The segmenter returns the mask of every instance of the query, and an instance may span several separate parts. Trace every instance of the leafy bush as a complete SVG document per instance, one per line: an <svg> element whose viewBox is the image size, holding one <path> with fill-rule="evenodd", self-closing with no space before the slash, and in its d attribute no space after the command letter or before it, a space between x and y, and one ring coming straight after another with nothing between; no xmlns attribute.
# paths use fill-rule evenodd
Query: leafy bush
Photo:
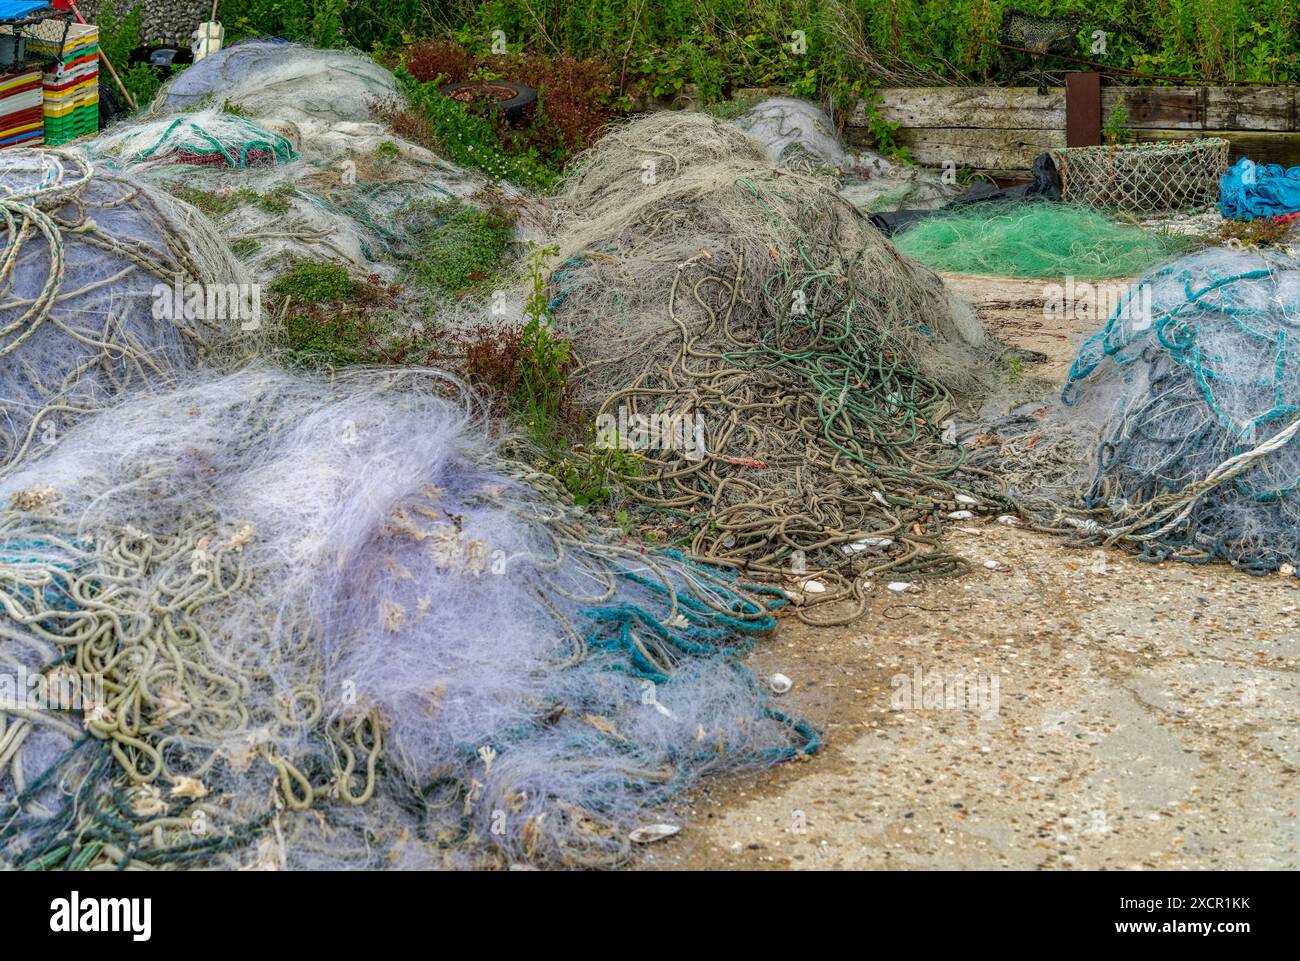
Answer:
<svg viewBox="0 0 1300 961"><path fill-rule="evenodd" d="M801 94L829 92L834 85L863 78L863 68L847 55L838 27L851 19L874 59L957 80L985 83L999 73L997 34L1003 10L1013 6L1038 14L1083 13L1088 20L1133 26L1153 39L1152 49L1144 52L1135 41L1113 34L1102 60L1112 66L1171 76L1280 82L1300 80L1300 8L1290 0L1069 0L752 0L351 0L225 0L222 12L229 36L276 35L328 45L348 44L367 50L395 50L421 36L455 40L478 57L491 55L495 30L503 33L508 52L603 60L615 73L615 93L624 94L633 82L668 93L694 83L713 101L738 86L784 85ZM791 33L804 30L806 54L794 53Z"/></svg>
<svg viewBox="0 0 1300 961"><path fill-rule="evenodd" d="M446 40L414 44L399 51L400 72L411 79L405 85L408 95L419 90L412 98L431 119L434 139L444 152L461 152L467 162L495 176L536 187L550 187L571 157L590 146L616 111L612 68L600 59L579 60L569 56L475 54L462 45ZM472 79L509 81L528 85L538 90L538 102L517 125L509 124L498 111L480 115L457 102L443 103L436 100L438 86ZM465 121L461 115L470 114L475 120ZM507 176L498 171L514 168ZM511 166L504 158L515 158ZM468 143L473 150L460 148Z"/></svg>
<svg viewBox="0 0 1300 961"><path fill-rule="evenodd" d="M640 475L643 454L620 447L607 447L598 449L585 456L577 454L553 466L554 472L579 505L609 504L616 501L621 488L619 476L635 477ZM619 520L626 526L628 517L624 514Z"/></svg>
<svg viewBox="0 0 1300 961"><path fill-rule="evenodd" d="M252 37L277 36L321 47L340 47L348 45L358 11L350 6L347 0L225 0L221 7L221 18L226 30L226 42ZM397 10L390 6L383 12L386 18L396 17Z"/></svg>
<svg viewBox="0 0 1300 961"><path fill-rule="evenodd" d="M116 68L124 85L139 109L145 108L152 100L164 81L163 71L146 63L129 63L131 53L143 42L143 2L136 2L124 16L119 16L113 0L107 0L101 7L97 18L100 47L104 55ZM105 70L100 79L100 83L113 83Z"/></svg>

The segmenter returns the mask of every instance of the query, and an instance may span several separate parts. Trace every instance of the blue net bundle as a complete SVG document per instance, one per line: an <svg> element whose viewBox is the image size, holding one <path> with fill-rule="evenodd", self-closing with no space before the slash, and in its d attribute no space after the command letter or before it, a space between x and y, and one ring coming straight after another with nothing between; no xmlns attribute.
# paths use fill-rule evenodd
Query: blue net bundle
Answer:
<svg viewBox="0 0 1300 961"><path fill-rule="evenodd" d="M1283 252L1213 249L1176 261L1147 276L1126 297L1104 328L1083 345L1072 367L1063 397L1079 416L1095 418L1101 425L1093 475L1081 504L1092 515L1075 526L1095 536L1140 546L1145 557L1203 562L1223 559L1251 572L1270 572L1300 556L1300 447L1294 437L1300 426L1300 263Z"/></svg>
<svg viewBox="0 0 1300 961"><path fill-rule="evenodd" d="M12 868L231 867L452 867L527 863L571 867L615 865L631 855L629 833L672 797L710 772L767 765L816 749L815 733L772 709L738 656L772 628L781 594L743 584L727 571L613 541L594 529L548 479L500 455L476 409L445 376L423 371L356 372L324 379L255 367L133 400L91 418L0 485L1 676L34 678L35 693L78 687L71 702L48 696L0 705L0 862Z"/></svg>

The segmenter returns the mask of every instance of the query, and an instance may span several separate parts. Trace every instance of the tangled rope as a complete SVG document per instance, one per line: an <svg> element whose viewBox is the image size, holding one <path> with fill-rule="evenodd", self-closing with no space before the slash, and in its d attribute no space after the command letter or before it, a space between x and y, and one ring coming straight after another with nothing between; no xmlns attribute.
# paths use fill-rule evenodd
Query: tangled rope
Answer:
<svg viewBox="0 0 1300 961"><path fill-rule="evenodd" d="M134 387L157 383L203 356L215 359L226 349L241 355L257 341L253 336L237 347L227 325L200 317L162 327L154 320L152 291L157 284L240 281L244 277L236 262L197 213L119 173L93 170L84 159L68 153L13 150L0 159L0 213L5 244L0 256L0 360L0 471L72 423L77 416Z"/></svg>
<svg viewBox="0 0 1300 961"><path fill-rule="evenodd" d="M483 468L451 464L395 488L407 493L374 518L375 529L350 549L325 519L316 545L247 504L245 516L230 512L240 476L220 473L237 462L249 469L284 442L317 452L322 440L293 434L290 424L384 423L383 436L338 440L322 462L270 461L271 477L302 475L326 491L355 446L401 474L419 458L395 465L390 419L417 415L436 438L447 430L445 401L420 396L418 373L339 380L340 397L278 373L248 372L176 396L128 405L105 430L163 419L149 457L130 456L127 476L115 475L96 493L64 480L93 434L93 423L8 485L9 508L0 516L0 602L8 619L0 641L0 670L28 670L50 691L69 679L97 679L73 709L0 704L0 841L15 867L139 868L192 863L242 865L300 866L345 860L315 832L327 822L346 836L350 824L402 847L401 832L460 864L519 857L579 867L626 858L628 820L715 768L771 763L818 748L814 731L768 708L756 683L734 658L752 638L772 630L781 592L743 584L727 571L608 542L546 476L507 460ZM482 676L468 662L495 631L506 631ZM287 486L282 496L337 510L319 494ZM470 609L486 633L481 643L465 637ZM162 441L191 422L189 439ZM508 819L508 832L492 831L494 816ZM509 598L498 614L486 598Z"/></svg>
<svg viewBox="0 0 1300 961"><path fill-rule="evenodd" d="M862 614L864 582L884 574L950 576L966 571L966 561L938 550L941 509L956 510L955 488L944 479L962 464L958 451L941 443L939 424L951 410L946 391L903 366L870 332L853 327L853 305L837 291L834 276L813 274L799 282L815 320L786 319L757 343L737 337L732 328L744 261L740 254L732 278L699 269L689 281L689 295L716 319L689 331L675 309L688 270L676 272L667 310L680 331L679 354L665 371L644 375L606 400L598 413L611 416L623 405L630 416L688 410L709 425L708 450L697 460L683 458L681 451L643 452L636 472L617 475L640 504L681 517L694 557L742 565L753 574L791 575L791 559L798 551L810 567L800 575L831 579L837 587L824 600L853 599L851 609L837 616L812 618L802 607L797 616L813 624L848 623ZM703 295L710 287L722 297L716 312Z"/></svg>
<svg viewBox="0 0 1300 961"><path fill-rule="evenodd" d="M575 396L601 433L589 455L619 478L635 502L696 557L740 566L752 575L795 577L797 588L813 580L822 592L794 591L800 619L817 624L847 623L863 613L868 582L886 572L917 577L961 574L966 563L942 550L939 535L948 515L975 505L949 478L962 467L962 456L945 426L954 409L953 390L979 390L989 376L991 350L931 275L902 257L827 184L813 177L769 167L753 140L706 119L671 116L641 120L601 140L562 195L573 222L560 233L563 262L552 276L551 303L557 325L574 341L581 364L569 377ZM697 442L642 444L622 426L632 424L691 424ZM654 163L654 184L637 186L645 163ZM810 613L810 609L844 601L843 611ZM634 450L635 458L610 456L610 446Z"/></svg>

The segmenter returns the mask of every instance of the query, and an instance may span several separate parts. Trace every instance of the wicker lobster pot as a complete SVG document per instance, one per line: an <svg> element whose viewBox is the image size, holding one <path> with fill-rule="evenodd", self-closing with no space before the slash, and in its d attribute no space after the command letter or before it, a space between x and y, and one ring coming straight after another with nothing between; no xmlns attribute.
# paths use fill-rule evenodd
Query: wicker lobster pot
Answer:
<svg viewBox="0 0 1300 961"><path fill-rule="evenodd" d="M1063 200L1101 208L1131 211L1193 210L1207 207L1218 201L1219 179L1228 166L1228 142L1220 137L1194 140L1060 148L1050 151L1061 175Z"/></svg>

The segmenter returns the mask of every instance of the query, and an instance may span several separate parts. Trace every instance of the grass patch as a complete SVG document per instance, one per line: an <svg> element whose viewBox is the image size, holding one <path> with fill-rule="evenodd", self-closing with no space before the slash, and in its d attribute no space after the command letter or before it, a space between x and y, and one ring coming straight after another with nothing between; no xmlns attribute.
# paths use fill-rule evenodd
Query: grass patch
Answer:
<svg viewBox="0 0 1300 961"><path fill-rule="evenodd" d="M295 194L295 187L290 183L286 182L278 185L269 192L257 197L257 205L266 211L277 214L286 213L290 207L290 198Z"/></svg>
<svg viewBox="0 0 1300 961"><path fill-rule="evenodd" d="M514 217L500 206L480 209L458 200L416 204L408 214L417 225L413 232L418 253L408 261L405 268L407 281L452 297L462 295L495 277L504 260L513 235Z"/></svg>
<svg viewBox="0 0 1300 961"><path fill-rule="evenodd" d="M1218 230L1218 243L1225 243L1229 241L1236 241L1247 247L1264 247L1285 243L1293 223L1280 221L1273 218L1258 218L1251 221L1225 220Z"/></svg>
<svg viewBox="0 0 1300 961"><path fill-rule="evenodd" d="M305 366L369 364L400 362L400 358L392 355L388 322L397 307L397 288L385 285L375 276L364 282L354 279L344 267L335 264L297 260L268 286L268 300L272 310L279 312L288 298L289 307L279 334L281 345L295 361Z"/></svg>
<svg viewBox="0 0 1300 961"><path fill-rule="evenodd" d="M702 112L719 120L726 121L735 120L751 110L765 99L764 95L751 94L706 105L701 108Z"/></svg>
<svg viewBox="0 0 1300 961"><path fill-rule="evenodd" d="M172 186L170 192L179 199L189 203L211 218L220 219L238 207L248 203L255 203L260 200L260 195L255 191L246 188L228 192L215 192Z"/></svg>
<svg viewBox="0 0 1300 961"><path fill-rule="evenodd" d="M189 203L214 220L219 220L240 206L253 205L273 214L284 214L290 209L290 199L295 192L294 186L286 181L264 194L248 188L219 192L201 190L172 185L168 188L172 196Z"/></svg>
<svg viewBox="0 0 1300 961"><path fill-rule="evenodd" d="M292 297L295 303L307 305L338 304L357 295L359 285L344 267L335 264L300 260L294 262L289 270L279 276L269 285L268 292L272 298L281 300L286 297Z"/></svg>

